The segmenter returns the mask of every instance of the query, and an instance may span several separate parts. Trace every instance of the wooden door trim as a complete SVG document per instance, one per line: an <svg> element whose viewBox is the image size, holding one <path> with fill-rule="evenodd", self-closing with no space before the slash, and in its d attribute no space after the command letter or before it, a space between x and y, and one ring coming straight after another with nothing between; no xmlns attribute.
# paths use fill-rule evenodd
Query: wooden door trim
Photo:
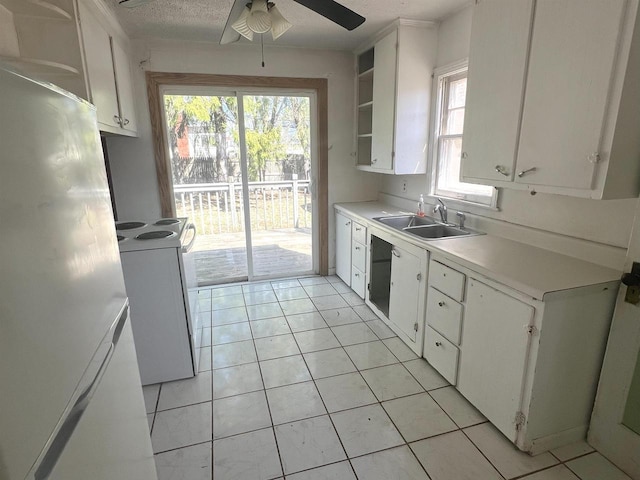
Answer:
<svg viewBox="0 0 640 480"><path fill-rule="evenodd" d="M162 216L175 217L175 207L172 197L171 178L168 161L167 149L168 141L163 123L161 88L165 86L218 86L239 88L254 87L314 90L316 94L317 102L317 182L319 261L319 274L328 275L328 100L328 80L324 78L300 78L226 75L186 73L154 72L146 71L146 78L155 162Z"/></svg>

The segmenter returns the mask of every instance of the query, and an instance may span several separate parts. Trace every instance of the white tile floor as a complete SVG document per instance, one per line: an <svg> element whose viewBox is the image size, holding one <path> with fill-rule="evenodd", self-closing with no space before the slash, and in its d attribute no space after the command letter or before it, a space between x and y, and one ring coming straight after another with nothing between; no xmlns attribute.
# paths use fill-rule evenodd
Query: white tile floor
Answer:
<svg viewBox="0 0 640 480"><path fill-rule="evenodd" d="M494 480L630 480L624 474L584 442L532 457L516 450L500 433L428 364L414 354L338 277L314 277L200 290L201 309L209 312L201 356L201 372L196 378L145 387L144 392L160 480L325 480Z"/></svg>

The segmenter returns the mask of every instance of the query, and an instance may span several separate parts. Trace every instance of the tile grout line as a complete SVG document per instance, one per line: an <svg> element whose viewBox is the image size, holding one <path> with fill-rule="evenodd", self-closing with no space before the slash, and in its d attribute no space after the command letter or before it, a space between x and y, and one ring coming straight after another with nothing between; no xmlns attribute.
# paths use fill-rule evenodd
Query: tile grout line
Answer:
<svg viewBox="0 0 640 480"><path fill-rule="evenodd" d="M345 455L347 461L356 479L359 478L355 470L344 445L329 411L317 385L316 380L312 374L307 363L306 358L302 354L302 358L305 365L313 383L315 389L321 401L326 412L326 414L332 426L336 436ZM294 338L297 345L297 339ZM321 466L313 468L319 468L323 466ZM354 363L354 367L357 368ZM344 347L342 347L344 351Z"/></svg>
<svg viewBox="0 0 640 480"><path fill-rule="evenodd" d="M263 388L262 390L269 415L270 422L271 424L270 429L273 435L275 445L281 470L283 478L285 474L284 471L284 467L277 436L275 431L275 427L272 414L271 409L266 391L266 385L264 381L264 377L255 341L253 334L253 330L250 328L254 350L256 357L256 361L260 372L260 376ZM279 304L278 302L279 307L281 308ZM247 313L248 316L248 310Z"/></svg>

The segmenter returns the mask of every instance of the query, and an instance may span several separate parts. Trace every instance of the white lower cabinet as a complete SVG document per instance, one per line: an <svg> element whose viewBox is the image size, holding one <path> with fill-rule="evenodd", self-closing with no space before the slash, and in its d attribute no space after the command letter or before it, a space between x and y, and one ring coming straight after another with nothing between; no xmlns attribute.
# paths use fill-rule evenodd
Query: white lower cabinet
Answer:
<svg viewBox="0 0 640 480"><path fill-rule="evenodd" d="M425 334L429 341L424 344L424 356L432 366L438 370L445 379L455 386L458 370L459 350L456 346L441 335L430 326L427 326Z"/></svg>
<svg viewBox="0 0 640 480"><path fill-rule="evenodd" d="M383 321L418 355L422 353L424 334L423 335L426 292L426 281L428 262L428 252L424 249L413 245L383 231L369 226L370 244L366 302Z"/></svg>
<svg viewBox="0 0 640 480"><path fill-rule="evenodd" d="M391 277L389 299L389 318L403 333L408 338L415 343L421 317L419 313L419 303L416 299L424 298L424 285L420 268L421 263L419 256L412 254L409 249L394 244L392 248Z"/></svg>
<svg viewBox="0 0 640 480"><path fill-rule="evenodd" d="M336 274L358 295L363 299L365 298L366 288L367 255L368 248L366 243L367 235L367 226L356 221L336 209Z"/></svg>
<svg viewBox="0 0 640 480"><path fill-rule="evenodd" d="M354 267L352 267L351 287L354 292L362 298L365 298L366 290L366 280L364 272Z"/></svg>
<svg viewBox="0 0 640 480"><path fill-rule="evenodd" d="M469 279L462 344L463 353L460 364L460 374L458 380L458 388L464 396L487 416L497 428L514 441L517 433L516 414L521 410L522 390L530 341L532 337L528 330L534 318L534 308L473 279ZM490 381L486 380L490 371Z"/></svg>
<svg viewBox="0 0 640 480"><path fill-rule="evenodd" d="M352 238L351 234L352 230L352 220L339 211L335 211L336 225L336 273L347 285L351 286L351 260Z"/></svg>
<svg viewBox="0 0 640 480"><path fill-rule="evenodd" d="M610 322L618 287L616 281L545 294L542 300L534 299L493 280L436 257L430 264L424 347L424 357L510 440L521 450L535 454L584 439L589 423Z"/></svg>

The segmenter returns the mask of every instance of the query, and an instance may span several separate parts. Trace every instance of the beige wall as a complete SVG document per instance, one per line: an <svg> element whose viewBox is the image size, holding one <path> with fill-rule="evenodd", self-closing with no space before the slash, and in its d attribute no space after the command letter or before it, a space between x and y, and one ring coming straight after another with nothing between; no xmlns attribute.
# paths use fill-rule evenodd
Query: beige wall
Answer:
<svg viewBox="0 0 640 480"><path fill-rule="evenodd" d="M609 245L626 248L628 244L635 207L637 199L605 201L589 200L555 195L539 194L532 196L527 192L503 189L500 193L499 204L500 211L493 211L485 209L469 209L474 213L513 224L520 225ZM469 7L443 20L439 28L438 66L443 66L468 57L472 7ZM417 201L421 193L428 193L427 181L424 175L398 177L384 176L381 188L382 192ZM407 183L406 193L403 192L403 182Z"/></svg>
<svg viewBox="0 0 640 480"><path fill-rule="evenodd" d="M111 137L107 140L112 170L116 202L120 219L138 219L153 218L159 215L160 209L151 137L151 131L144 75L144 70L156 71L321 78L328 78L329 84L329 203L370 200L375 199L379 188L379 176L365 174L355 169L352 155L354 127L354 101L353 58L350 53L342 52L270 47L265 47L266 67L261 67L259 44L244 46L235 45L223 47L215 44L151 41L136 40L132 42L132 57L135 95L137 100L138 130L140 137L135 139ZM329 260L330 268L335 266L334 246L335 242L333 209L330 207ZM136 68L140 62L145 62L142 68Z"/></svg>

